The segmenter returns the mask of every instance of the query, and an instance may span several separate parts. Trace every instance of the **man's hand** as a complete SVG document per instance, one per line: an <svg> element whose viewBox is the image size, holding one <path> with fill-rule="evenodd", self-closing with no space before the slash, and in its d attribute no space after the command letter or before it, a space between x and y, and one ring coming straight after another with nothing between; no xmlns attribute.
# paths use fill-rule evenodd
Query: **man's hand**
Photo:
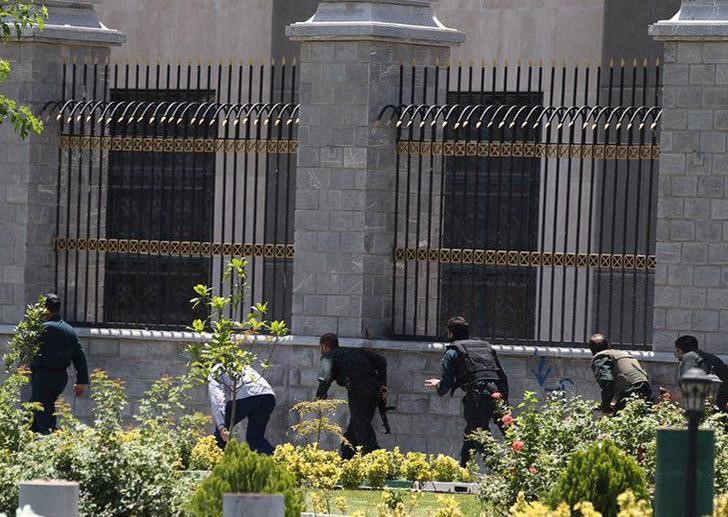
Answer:
<svg viewBox="0 0 728 517"><path fill-rule="evenodd" d="M425 387L428 388L436 389L439 387L441 380L439 379L429 379L425 380Z"/></svg>
<svg viewBox="0 0 728 517"><path fill-rule="evenodd" d="M226 443L228 442L230 438L230 434L228 429L222 426L219 430L222 440Z"/></svg>
<svg viewBox="0 0 728 517"><path fill-rule="evenodd" d="M86 391L87 387L87 385L81 384L75 384L74 387L74 392L77 397L80 397L84 395Z"/></svg>
<svg viewBox="0 0 728 517"><path fill-rule="evenodd" d="M388 395L388 388L386 385L382 385L380 388L380 395L383 400L386 400Z"/></svg>

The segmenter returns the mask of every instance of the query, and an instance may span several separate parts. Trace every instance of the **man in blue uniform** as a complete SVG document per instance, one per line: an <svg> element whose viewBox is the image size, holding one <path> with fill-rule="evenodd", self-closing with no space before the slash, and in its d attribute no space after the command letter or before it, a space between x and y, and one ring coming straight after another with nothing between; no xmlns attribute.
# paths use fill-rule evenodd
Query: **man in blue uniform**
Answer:
<svg viewBox="0 0 728 517"><path fill-rule="evenodd" d="M506 400L508 395L508 382L507 377L494 349L486 340L469 339L469 326L465 318L459 316L450 319L447 326L449 343L442 361L442 374L440 379L429 379L425 381L425 386L436 390L437 394L442 396L449 392L453 394L458 387L466 393L463 399L463 415L466 423L461 451L461 466L465 467L470 459L472 449L482 453L482 446L469 437L476 430L487 431L495 409L494 394L498 393Z"/></svg>
<svg viewBox="0 0 728 517"><path fill-rule="evenodd" d="M350 419L344 436L350 445L342 443L340 453L344 459L349 459L355 455L355 448L361 446L364 454L379 449L375 432L371 423L379 402L387 396L387 363L384 357L368 350L356 348L340 348L336 334L328 333L320 337L320 346L322 355L318 389L316 395L318 399L326 399L331 385L334 381L347 388Z"/></svg>
<svg viewBox="0 0 728 517"><path fill-rule="evenodd" d="M56 429L55 402L65 388L68 381L67 369L72 362L77 374L74 390L77 397L83 395L89 383L87 361L74 329L60 318L61 299L55 294L49 293L45 295L47 315L47 321L43 323L43 331L40 337L40 348L31 362L31 402L41 403L43 409L35 413L31 430L43 434L49 434Z"/></svg>

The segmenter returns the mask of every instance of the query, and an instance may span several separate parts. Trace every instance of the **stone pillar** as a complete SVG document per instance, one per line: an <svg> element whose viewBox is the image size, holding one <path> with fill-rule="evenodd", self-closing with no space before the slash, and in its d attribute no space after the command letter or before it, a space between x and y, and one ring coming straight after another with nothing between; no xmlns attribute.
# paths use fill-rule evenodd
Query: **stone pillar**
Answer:
<svg viewBox="0 0 728 517"><path fill-rule="evenodd" d="M451 46L465 40L460 32L444 27L433 14L431 0L322 0L315 15L307 21L287 26L287 35L301 43L300 70L300 119L296 203L292 328L297 334L314 335L331 331L350 337L383 337L388 336L391 316L394 237L394 201L396 166L395 130L390 127L372 127L377 115L384 106L398 103L400 63L434 64L436 60L447 62Z"/></svg>
<svg viewBox="0 0 728 517"><path fill-rule="evenodd" d="M285 512L284 496L276 494L224 494L223 501L223 517L283 517Z"/></svg>
<svg viewBox="0 0 728 517"><path fill-rule="evenodd" d="M67 517L79 517L79 483L62 480L34 480L19 483L19 509L29 505L34 513L40 516Z"/></svg>
<svg viewBox="0 0 728 517"><path fill-rule="evenodd" d="M663 102L657 224L657 269L655 283L654 350L672 350L674 339L682 333L693 334L708 351L728 353L728 157L726 143L728 132L728 0L683 0L681 10L671 19L650 26L650 35L664 43Z"/></svg>
<svg viewBox="0 0 728 517"><path fill-rule="evenodd" d="M33 135L23 142L16 136L9 121L0 126L0 231L4 242L0 249L0 323L15 323L21 317L26 304L54 286L54 264L53 241L55 233L55 213L59 150L57 129L53 117L41 135ZM117 31L106 28L98 19L93 7L101 0L44 0L50 15L44 31L31 30L20 42L11 42L0 47L0 55L11 62L12 71L8 81L3 84L3 94L28 106L38 114L47 102L60 100L62 96L62 63L72 60L79 62L103 62L108 59L111 47L125 42L125 36Z"/></svg>

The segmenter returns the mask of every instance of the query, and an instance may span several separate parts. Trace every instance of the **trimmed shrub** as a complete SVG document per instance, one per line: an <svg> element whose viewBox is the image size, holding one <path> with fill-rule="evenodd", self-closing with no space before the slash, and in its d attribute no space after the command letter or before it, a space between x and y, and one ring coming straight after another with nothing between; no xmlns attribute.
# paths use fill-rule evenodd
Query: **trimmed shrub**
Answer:
<svg viewBox="0 0 728 517"><path fill-rule="evenodd" d="M205 517L222 516L223 493L255 493L282 494L285 499L285 517L298 517L304 509L304 503L302 495L296 487L295 477L282 466L276 464L273 458L252 452L247 445L233 440L227 444L222 461L214 468L210 476L203 481L193 496L190 503L190 513L196 517Z"/></svg>
<svg viewBox="0 0 728 517"><path fill-rule="evenodd" d="M446 482L454 482L460 475L460 469L459 462L453 458L439 453L437 456L432 455L431 462L433 477L435 481Z"/></svg>
<svg viewBox="0 0 728 517"><path fill-rule="evenodd" d="M631 490L637 499L648 499L647 481L644 472L635 459L625 454L609 439L594 444L584 451L574 453L566 469L562 472L556 485L548 498L553 508L563 501L572 507L582 501L589 501L605 517L617 517L619 509L618 495Z"/></svg>
<svg viewBox="0 0 728 517"><path fill-rule="evenodd" d="M421 482L432 480L432 473L430 465L427 460L427 455L423 453L411 452L407 452L404 458L401 471L402 476L407 480Z"/></svg>
<svg viewBox="0 0 728 517"><path fill-rule="evenodd" d="M211 470L222 460L223 452L217 445L216 440L214 436L206 436L197 441L190 454L190 470Z"/></svg>

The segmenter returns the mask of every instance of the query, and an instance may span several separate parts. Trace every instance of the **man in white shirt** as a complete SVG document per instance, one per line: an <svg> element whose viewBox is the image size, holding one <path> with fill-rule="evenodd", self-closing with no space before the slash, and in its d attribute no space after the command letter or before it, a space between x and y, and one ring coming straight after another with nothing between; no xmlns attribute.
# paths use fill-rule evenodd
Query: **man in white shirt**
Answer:
<svg viewBox="0 0 728 517"><path fill-rule="evenodd" d="M215 435L219 447L223 450L230 437L230 429L244 419L248 418L246 440L252 450L263 454L272 455L273 447L265 438L265 430L276 404L275 395L269 383L256 371L251 367L245 367L242 380L238 387L236 395L235 422L231 425L233 383L227 374L221 374L210 378L208 385L208 390L213 418L216 426Z"/></svg>

